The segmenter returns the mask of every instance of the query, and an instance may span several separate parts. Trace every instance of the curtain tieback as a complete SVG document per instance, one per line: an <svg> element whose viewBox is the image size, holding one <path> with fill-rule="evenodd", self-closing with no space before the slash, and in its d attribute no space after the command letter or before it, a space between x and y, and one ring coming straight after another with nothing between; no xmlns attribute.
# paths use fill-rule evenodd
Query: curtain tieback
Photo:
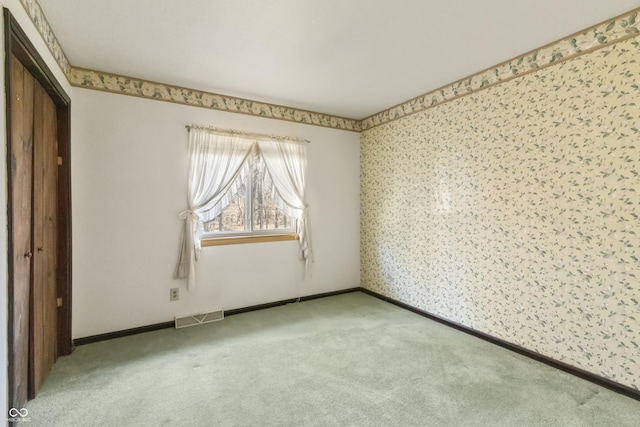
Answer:
<svg viewBox="0 0 640 427"><path fill-rule="evenodd" d="M203 223L197 214L193 211L188 209L188 210L183 211L178 215L179 219L185 220L191 230L195 233L196 231L201 229Z"/></svg>
<svg viewBox="0 0 640 427"><path fill-rule="evenodd" d="M185 220L187 219L200 221L197 215L191 210L185 210L181 212L178 217L181 219Z"/></svg>

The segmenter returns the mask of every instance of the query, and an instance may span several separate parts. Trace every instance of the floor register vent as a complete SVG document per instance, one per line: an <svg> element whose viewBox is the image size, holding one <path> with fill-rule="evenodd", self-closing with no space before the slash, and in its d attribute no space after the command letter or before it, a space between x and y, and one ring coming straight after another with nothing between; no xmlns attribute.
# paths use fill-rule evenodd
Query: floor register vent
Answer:
<svg viewBox="0 0 640 427"><path fill-rule="evenodd" d="M203 313L190 315L175 317L175 328L181 328L193 326L212 322L217 321L224 319L224 311L221 309Z"/></svg>

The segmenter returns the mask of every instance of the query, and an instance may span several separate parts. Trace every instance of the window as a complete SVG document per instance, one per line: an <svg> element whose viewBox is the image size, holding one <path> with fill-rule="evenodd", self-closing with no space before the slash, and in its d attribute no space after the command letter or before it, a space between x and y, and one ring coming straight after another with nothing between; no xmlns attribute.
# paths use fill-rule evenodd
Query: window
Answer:
<svg viewBox="0 0 640 427"><path fill-rule="evenodd" d="M274 188L264 162L256 146L251 152L246 172L237 178L238 190L233 196L230 202L217 217L210 221L204 223L204 239L209 238L273 234L296 234L297 220L288 216L278 208Z"/></svg>
<svg viewBox="0 0 640 427"><path fill-rule="evenodd" d="M305 264L305 274L313 257L309 221L309 207L306 202L305 191L307 160L307 140L247 133L235 131L189 125L189 163L187 187L187 208L178 215L184 221L178 262L175 273L175 278L187 278L187 290L195 289L195 266L202 247L232 244L298 240L298 255Z"/></svg>

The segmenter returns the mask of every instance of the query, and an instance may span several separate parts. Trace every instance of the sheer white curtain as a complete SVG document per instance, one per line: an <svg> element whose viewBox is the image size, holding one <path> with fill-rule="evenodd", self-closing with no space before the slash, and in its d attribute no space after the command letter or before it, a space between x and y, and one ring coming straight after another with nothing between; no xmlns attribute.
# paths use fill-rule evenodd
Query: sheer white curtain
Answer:
<svg viewBox="0 0 640 427"><path fill-rule="evenodd" d="M201 247L202 223L213 220L228 204L240 185L241 180L237 179L243 172L247 162L248 155L255 144L255 140L251 140L231 134L225 134L192 127L189 132L189 167L188 190L188 208L179 215L185 222L183 231L178 265L175 274L177 278L187 278L187 290L193 290L195 285L195 263L198 259Z"/></svg>
<svg viewBox="0 0 640 427"><path fill-rule="evenodd" d="M307 142L271 140L259 140L258 142L261 154L274 187L275 198L281 210L287 215L298 220L299 252L300 258L305 261L305 272L308 272L309 261L313 261L313 257L309 219L305 195L307 160Z"/></svg>

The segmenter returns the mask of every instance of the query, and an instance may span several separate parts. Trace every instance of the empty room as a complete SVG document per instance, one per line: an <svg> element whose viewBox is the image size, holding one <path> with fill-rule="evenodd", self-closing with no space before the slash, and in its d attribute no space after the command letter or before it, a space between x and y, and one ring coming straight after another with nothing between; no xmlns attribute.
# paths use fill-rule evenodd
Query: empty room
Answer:
<svg viewBox="0 0 640 427"><path fill-rule="evenodd" d="M3 7L4 155L1 191L8 207L0 214L3 276L4 406L7 424L42 426L640 426L640 0L419 1L201 0L163 1L0 0Z"/></svg>

